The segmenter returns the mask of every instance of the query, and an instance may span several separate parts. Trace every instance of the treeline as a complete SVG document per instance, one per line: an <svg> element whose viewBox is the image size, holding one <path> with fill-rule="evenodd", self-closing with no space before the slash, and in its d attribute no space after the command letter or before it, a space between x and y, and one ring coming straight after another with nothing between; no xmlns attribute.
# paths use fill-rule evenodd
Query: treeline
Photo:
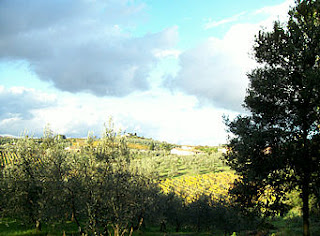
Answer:
<svg viewBox="0 0 320 236"><path fill-rule="evenodd" d="M106 128L103 136L97 146L94 138L89 136L79 152L65 150L68 144L66 140L56 138L50 129L46 129L43 138L35 139L27 136L15 140L14 144L1 145L1 153L12 153L12 159L6 163L1 165L0 180L0 213L2 217L9 217L33 225L40 232L43 225L72 221L78 226L78 233L86 235L132 235L133 231L140 230L148 226L156 226L162 231L173 229L177 231L217 231L225 233L230 233L256 226L253 218L247 220L238 208L232 206L221 200L214 200L208 196L199 194L198 200L187 204L184 199L170 192L165 194L159 186L159 177L152 172L143 173L131 166L134 157L128 148L125 139L116 137L112 123Z"/></svg>

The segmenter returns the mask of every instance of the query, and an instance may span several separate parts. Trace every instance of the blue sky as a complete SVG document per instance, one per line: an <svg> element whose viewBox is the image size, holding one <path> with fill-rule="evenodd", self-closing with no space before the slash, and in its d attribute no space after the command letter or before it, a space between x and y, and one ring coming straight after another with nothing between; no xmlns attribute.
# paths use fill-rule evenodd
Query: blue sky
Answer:
<svg viewBox="0 0 320 236"><path fill-rule="evenodd" d="M222 38L234 21L241 22L246 22L255 23L258 21L263 19L266 15L261 15L253 17L252 15L257 9L261 9L266 6L271 6L283 3L283 0L264 0L258 1L254 0L238 1L229 0L227 1L214 1L206 0L198 1L192 0L158 1L151 0L145 1L146 22L142 22L140 29L138 31L139 33L154 32L158 29L166 28L175 25L179 27L179 33L180 39L178 46L184 49L193 47L200 41L205 39L208 37L215 37ZM212 29L204 30L204 24L210 21L215 21L217 22L232 18L235 17L232 21L221 25Z"/></svg>
<svg viewBox="0 0 320 236"><path fill-rule="evenodd" d="M59 0L53 1L31 0L22 2L18 0L3 0L0 5L0 99L2 106L0 110L0 134L19 136L26 131L40 137L44 127L49 123L54 132L65 134L69 137L85 137L89 131L100 137L105 122L112 115L116 126L127 132L137 132L139 135L173 143L201 145L215 145L227 142L226 128L223 123L222 116L227 115L232 117L245 112L241 107L247 86L246 73L256 66L250 55L254 37L262 27L266 29L270 28L274 20L285 21L290 4L294 4L293 0L236 1L232 0L220 1L205 0L201 1L189 0L160 1L150 0Z"/></svg>

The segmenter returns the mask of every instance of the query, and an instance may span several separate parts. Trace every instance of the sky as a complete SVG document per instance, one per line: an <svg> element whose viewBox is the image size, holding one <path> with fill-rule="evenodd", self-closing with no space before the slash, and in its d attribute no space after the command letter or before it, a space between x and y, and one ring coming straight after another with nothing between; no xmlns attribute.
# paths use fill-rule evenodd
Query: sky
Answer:
<svg viewBox="0 0 320 236"><path fill-rule="evenodd" d="M59 0L52 1L33 0L1 0L0 8L0 135L20 136L26 133L38 137L42 136L44 127L49 126L57 134L63 134L69 137L86 137L89 132L100 138L109 117L112 117L116 127L124 132L171 143L194 145L216 145L228 143L227 129L223 121L223 115L232 119L238 115L247 113L242 106L248 84L247 73L257 66L252 55L254 36L261 30L270 30L275 19L284 22L287 18L287 12L294 4L294 0L227 0L223 1L205 0Z"/></svg>

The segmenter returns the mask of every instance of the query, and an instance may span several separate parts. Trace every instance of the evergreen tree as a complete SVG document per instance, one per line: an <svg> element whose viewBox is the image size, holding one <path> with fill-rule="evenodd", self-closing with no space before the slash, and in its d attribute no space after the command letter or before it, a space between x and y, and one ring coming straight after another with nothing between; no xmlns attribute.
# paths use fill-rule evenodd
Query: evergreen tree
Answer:
<svg viewBox="0 0 320 236"><path fill-rule="evenodd" d="M286 23L275 22L273 28L270 32L260 31L255 40L254 48L254 55L259 66L247 75L250 81L248 92L244 102L244 107L250 111L250 115L244 116L238 116L234 121L225 121L234 137L230 140L227 162L243 177L236 183L236 187L233 191L237 196L237 200L248 208L258 208L266 213L275 213L282 212L286 209L282 203L284 193L296 188L302 191L301 197L303 204L303 229L304 235L310 235L309 228L309 198L318 185L320 152L319 152L320 80L319 62L320 58L320 0L296 1L296 5L289 12L289 17ZM269 200L266 191L273 194L273 199ZM262 202L262 195L267 201Z"/></svg>

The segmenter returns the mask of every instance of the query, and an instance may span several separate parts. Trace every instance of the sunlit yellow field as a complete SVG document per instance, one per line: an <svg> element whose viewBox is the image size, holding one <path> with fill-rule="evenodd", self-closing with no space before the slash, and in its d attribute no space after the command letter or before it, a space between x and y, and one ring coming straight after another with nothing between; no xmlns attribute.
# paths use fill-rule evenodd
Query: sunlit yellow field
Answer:
<svg viewBox="0 0 320 236"><path fill-rule="evenodd" d="M210 197L214 201L229 201L228 191L234 181L237 177L233 172L229 171L230 172L222 172L205 174L193 176L189 176L185 175L181 177L177 178L168 178L160 182L160 186L163 192L166 193L174 192L177 195L183 198L187 204L198 200L201 195L205 195Z"/></svg>

